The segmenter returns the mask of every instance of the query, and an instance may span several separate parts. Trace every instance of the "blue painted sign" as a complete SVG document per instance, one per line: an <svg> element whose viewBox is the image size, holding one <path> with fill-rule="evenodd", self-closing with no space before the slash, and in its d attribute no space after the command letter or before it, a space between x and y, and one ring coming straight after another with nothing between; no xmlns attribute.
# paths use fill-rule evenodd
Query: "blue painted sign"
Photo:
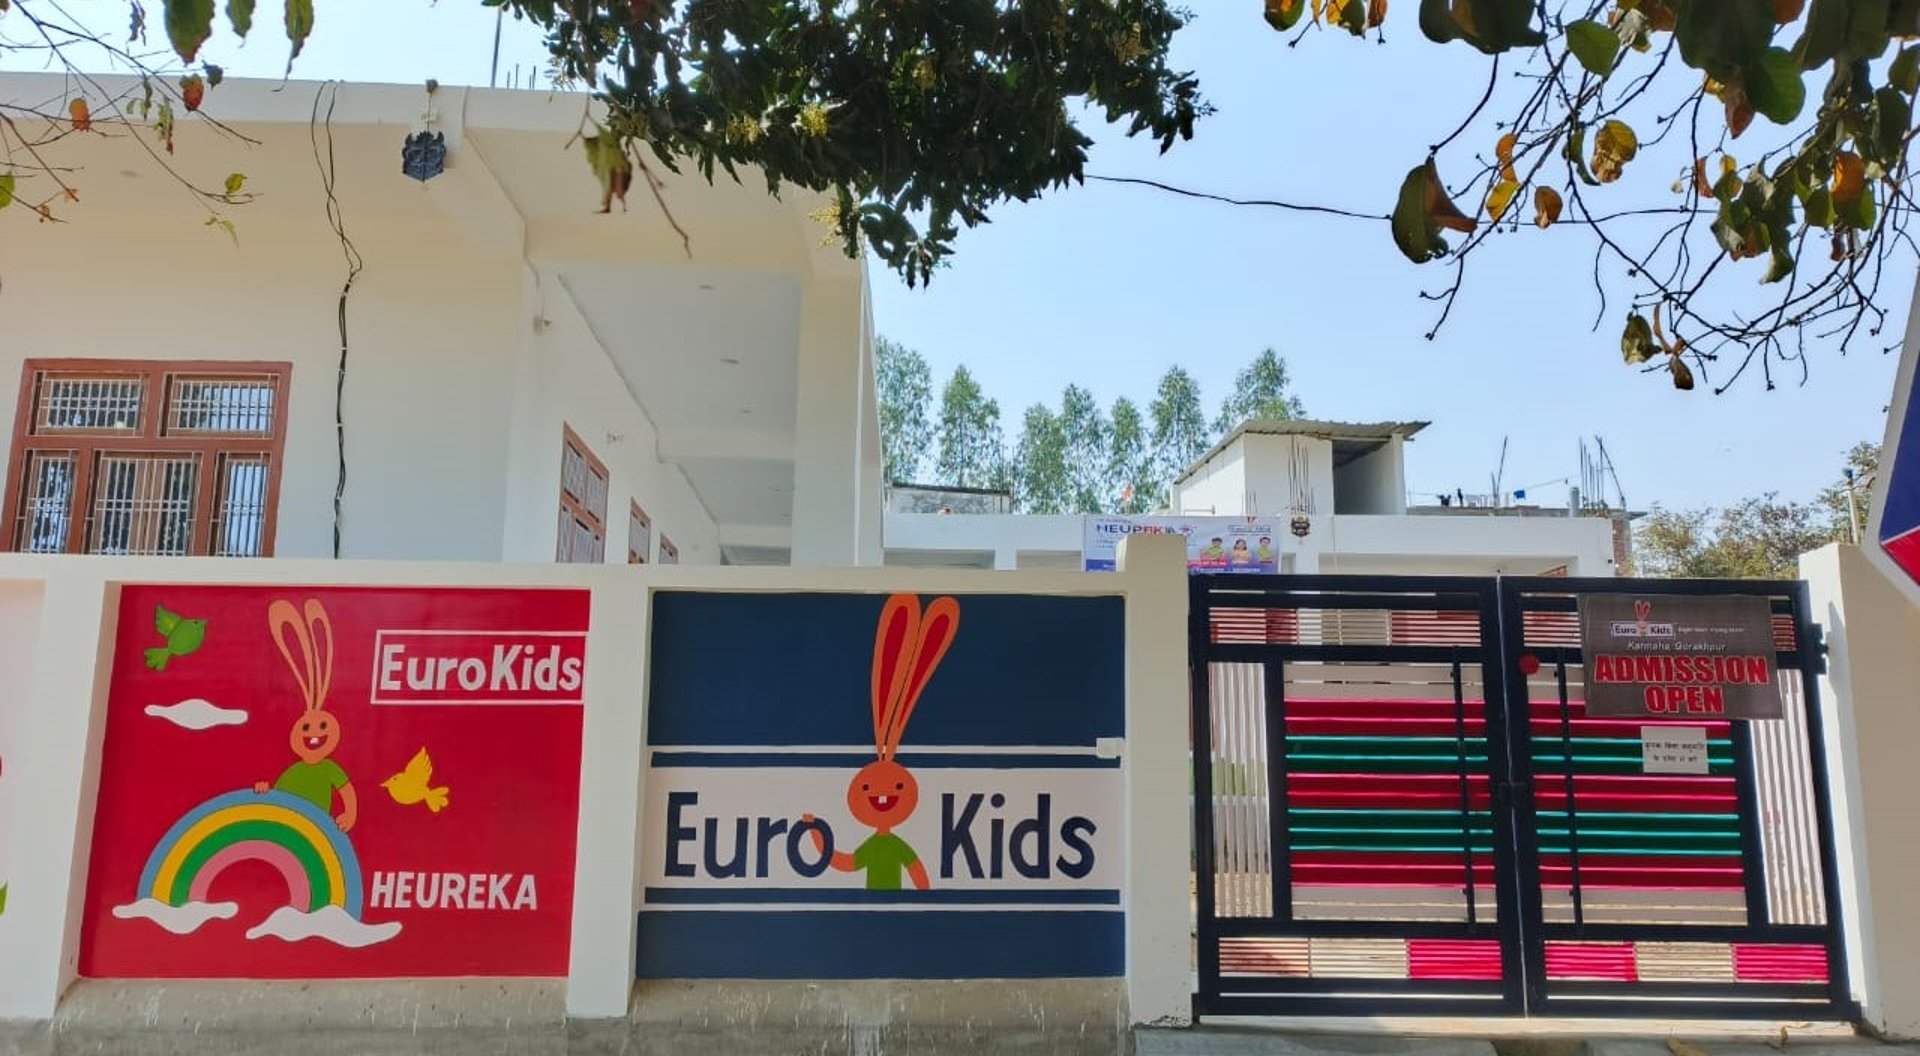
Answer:
<svg viewBox="0 0 1920 1056"><path fill-rule="evenodd" d="M647 978L979 978L1115 976L1123 974L1121 738L1124 732L1123 611L1120 597L963 596L663 592L655 598L637 974Z"/></svg>

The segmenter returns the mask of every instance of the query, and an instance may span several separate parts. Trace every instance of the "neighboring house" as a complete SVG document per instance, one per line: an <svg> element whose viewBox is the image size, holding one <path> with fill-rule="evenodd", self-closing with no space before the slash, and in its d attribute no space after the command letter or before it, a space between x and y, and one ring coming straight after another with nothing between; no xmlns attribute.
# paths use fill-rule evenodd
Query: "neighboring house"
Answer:
<svg viewBox="0 0 1920 1056"><path fill-rule="evenodd" d="M208 109L238 135L182 119L171 165L209 187L239 171L256 201L217 209L235 225L232 239L135 139L147 130L67 135L52 149L80 199L54 205L61 224L38 223L22 208L0 214L6 340L0 344L0 415L9 453L0 516L0 549L18 551L455 560L720 563L733 557L832 566L879 564L881 481L865 265L822 243L821 197L792 189L774 199L755 175L716 182L662 171L662 197L690 238L690 253L640 180L627 209L596 216L601 192L576 143L584 97L562 93L229 81L211 93ZM421 130L445 134L446 171L422 183L401 173L402 142ZM338 324L347 261L328 219L327 159L340 218L364 265L346 301L346 348ZM0 102L39 103L69 89L60 76L0 74ZM22 177L19 198L37 202L48 181ZM132 81L104 79L110 90L138 92Z"/></svg>
<svg viewBox="0 0 1920 1056"><path fill-rule="evenodd" d="M1365 424L1290 420L1245 422L1179 476L1172 484L1168 513L1180 516L1267 516L1278 522L1283 571L1297 573L1489 574L1615 576L1615 518L1527 508L1445 510L1454 516L1432 516L1439 510L1407 505L1405 446L1428 422ZM1080 568L1085 519L1079 516L1002 515L940 516L898 508L887 513L888 564L1071 569Z"/></svg>

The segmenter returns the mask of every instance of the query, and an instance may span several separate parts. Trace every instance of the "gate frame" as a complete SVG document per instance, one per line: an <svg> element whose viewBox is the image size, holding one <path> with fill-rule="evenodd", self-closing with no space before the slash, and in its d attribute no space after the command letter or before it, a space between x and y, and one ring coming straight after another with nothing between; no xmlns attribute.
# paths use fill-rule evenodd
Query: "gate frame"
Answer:
<svg viewBox="0 0 1920 1056"><path fill-rule="evenodd" d="M1510 768L1510 739L1495 730L1504 723L1508 696L1500 643L1498 583L1491 577L1195 574L1190 583L1189 628L1198 989L1194 995L1194 1015L1452 1015L1518 1016L1525 1013L1525 981L1520 960L1520 921L1516 910L1497 913L1497 923L1350 921L1286 921L1288 934L1303 937L1396 937L1494 940L1502 948L1502 975L1495 994L1485 985L1447 981L1287 979L1292 995L1253 996L1221 994L1220 939L1260 931L1215 915L1210 663L1251 663L1265 667L1267 737L1284 730L1285 665L1290 661L1398 662L1480 666L1494 841L1495 905L1518 906L1515 812L1499 807ZM1352 611L1469 612L1479 615L1481 645L1474 647L1438 645L1216 644L1211 639L1209 592L1224 586L1262 590L1270 595L1247 607L1274 610L1323 609ZM1269 828L1276 916L1291 906L1291 875L1285 837L1285 803L1272 804L1271 790L1285 788L1285 751L1268 750ZM1447 597L1472 599L1472 604L1447 604ZM1393 991L1431 996L1396 997ZM1300 993L1319 989L1327 997Z"/></svg>
<svg viewBox="0 0 1920 1056"><path fill-rule="evenodd" d="M1849 979L1836 828L1818 676L1825 671L1825 642L1811 615L1809 588L1804 581L1670 580L1534 577L1195 574L1190 580L1189 655L1194 867L1198 957L1194 1015L1455 1015L1635 1018L1804 1019L1827 1015L1857 1024L1861 1013ZM1576 612L1580 595L1591 594L1720 595L1767 597L1773 614L1791 617L1795 649L1776 653L1776 668L1799 671L1826 923L1776 926L1767 922L1766 862L1749 727L1732 722L1748 925L1547 924L1539 878L1539 844L1535 811L1530 687L1516 665L1525 654L1564 669L1584 662L1579 646L1525 647L1525 614L1531 611ZM1260 664L1265 677L1268 815L1275 919L1291 914L1291 871L1285 831L1285 669L1288 661L1453 663L1458 674L1474 661L1481 665L1495 852L1495 898L1502 911L1491 936L1474 924L1368 921L1284 921L1289 936L1499 938L1503 973L1498 997L1466 996L1487 989L1440 983L1387 980L1286 980L1290 995L1222 994L1220 939L1263 930L1215 915L1211 662ZM1604 940L1817 943L1826 949L1828 1000L1821 1006L1803 999L1808 984L1724 983L1552 983L1546 978L1545 951L1549 938ZM1477 647L1437 645L1215 644L1209 614L1215 592L1233 585L1268 594L1244 608L1478 612L1481 644ZM1562 595L1547 607L1525 604L1531 595ZM1447 595L1475 597L1476 605L1446 604ZM1435 996L1396 997L1392 991Z"/></svg>
<svg viewBox="0 0 1920 1056"><path fill-rule="evenodd" d="M1844 935L1842 892L1825 731L1817 677L1826 671L1824 638L1811 616L1809 588L1805 581L1531 577L1498 577L1509 714L1530 713L1528 678L1510 676L1522 656L1532 654L1544 671L1557 665L1564 685L1566 667L1585 663L1580 646L1526 647L1524 616L1530 612L1578 612L1578 598L1590 594L1653 596L1717 595L1766 598L1772 615L1791 618L1795 649L1775 651L1776 669L1800 673L1808 763L1826 922L1819 925L1772 925L1768 920L1767 868L1750 725L1740 719L1731 721L1736 791L1740 798L1741 846L1748 923L1741 926L1551 923L1544 921L1537 827L1516 824L1525 928L1523 958L1529 1016L1742 1019L1802 1019L1823 1011L1852 1024L1860 1020L1859 1004L1852 991ZM1546 978L1545 945L1551 939L1590 939L1624 941L1817 943L1826 949L1829 997L1825 1007L1786 997L1806 990L1802 984L1726 983L1577 983L1573 994L1557 996L1552 991L1571 985ZM1521 765L1514 773L1515 817L1535 812L1529 734L1515 729L1512 758ZM1572 595L1545 607L1524 604L1529 595Z"/></svg>

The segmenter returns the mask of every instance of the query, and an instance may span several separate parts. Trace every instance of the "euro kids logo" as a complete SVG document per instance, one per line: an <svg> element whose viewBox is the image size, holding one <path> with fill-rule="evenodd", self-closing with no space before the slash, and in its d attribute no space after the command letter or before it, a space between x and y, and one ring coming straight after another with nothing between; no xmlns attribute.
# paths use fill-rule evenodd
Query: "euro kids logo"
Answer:
<svg viewBox="0 0 1920 1056"><path fill-rule="evenodd" d="M585 633L570 632L379 630L375 633L375 657L371 703L379 705L468 704L580 705L584 673Z"/></svg>
<svg viewBox="0 0 1920 1056"><path fill-rule="evenodd" d="M1610 632L1614 638L1672 639L1676 637L1675 624L1650 622L1652 611L1651 602L1644 600L1639 600L1634 603L1635 617L1634 621L1616 621L1611 623Z"/></svg>
<svg viewBox="0 0 1920 1056"><path fill-rule="evenodd" d="M804 753L772 758L749 782L711 771L681 770L665 794L657 875L668 881L712 882L788 876L811 880L832 872L858 875L866 892L928 891L938 879L972 887L995 882L1087 881L1100 859L1102 828L1088 814L1117 793L1117 769L1013 770L947 765L918 774L900 761L902 742L920 700L959 630L960 605L953 597L937 598L923 608L914 595L895 595L885 601L876 633L870 678L873 757L847 778L844 770L806 762ZM856 832L812 812L844 780L844 809ZM764 809L775 796L798 809L783 816ZM921 812L923 799L938 811Z"/></svg>

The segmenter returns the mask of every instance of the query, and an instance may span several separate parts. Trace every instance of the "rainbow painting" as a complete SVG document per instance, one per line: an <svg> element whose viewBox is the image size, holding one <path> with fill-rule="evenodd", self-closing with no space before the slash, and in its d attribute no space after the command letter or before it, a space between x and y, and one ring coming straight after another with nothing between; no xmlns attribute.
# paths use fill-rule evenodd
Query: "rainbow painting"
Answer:
<svg viewBox="0 0 1920 1056"><path fill-rule="evenodd" d="M137 897L175 906L207 902L212 883L236 863L259 861L276 868L288 886L288 906L310 913L332 905L357 920L361 916L363 895L362 874L353 846L331 817L306 800L277 790L261 793L245 790L222 794L195 807L173 824L153 849L142 872Z"/></svg>

